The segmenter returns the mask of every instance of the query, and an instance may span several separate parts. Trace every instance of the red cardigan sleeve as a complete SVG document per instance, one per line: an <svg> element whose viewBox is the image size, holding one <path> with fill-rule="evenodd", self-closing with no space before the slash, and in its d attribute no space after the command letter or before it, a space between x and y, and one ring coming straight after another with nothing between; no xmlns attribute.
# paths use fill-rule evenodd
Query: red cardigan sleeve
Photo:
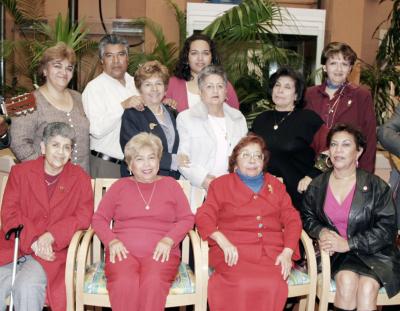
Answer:
<svg viewBox="0 0 400 311"><path fill-rule="evenodd" d="M196 224L198 231L200 235L203 240L207 240L211 234L218 230L218 226L217 224L219 215L219 204L217 200L217 192L214 186L216 184L212 182L209 187L206 200L201 207L197 210L196 217Z"/></svg>
<svg viewBox="0 0 400 311"><path fill-rule="evenodd" d="M54 237L53 250L58 251L67 248L70 242L72 237L77 230L87 229L89 227L93 213L94 207L94 203L93 192L91 184L91 180L89 176L82 172L79 177L77 182L79 182L81 191L80 194L74 193L70 195L79 195L79 203L75 206L69 206L70 209L75 208L74 212L68 216L50 226L47 231L51 233Z"/></svg>
<svg viewBox="0 0 400 311"><path fill-rule="evenodd" d="M301 234L302 228L302 224L299 213L293 206L290 197L286 191L283 184L279 184L278 185L279 181L275 181L274 183L281 195L279 219L284 229L284 247L291 248L294 252L293 259L295 260L299 258L298 244Z"/></svg>
<svg viewBox="0 0 400 311"><path fill-rule="evenodd" d="M31 247L32 243L38 239L45 231L40 225L37 226L36 222L26 215L25 214L21 207L21 203L20 199L23 195L22 193L21 179L25 177L19 170L18 172L19 166L14 166L11 170L5 190L2 202L1 215L1 221L2 229L6 232L12 228L16 227L21 224L25 225L20 236L20 240L19 249L25 254L31 254L32 252Z"/></svg>

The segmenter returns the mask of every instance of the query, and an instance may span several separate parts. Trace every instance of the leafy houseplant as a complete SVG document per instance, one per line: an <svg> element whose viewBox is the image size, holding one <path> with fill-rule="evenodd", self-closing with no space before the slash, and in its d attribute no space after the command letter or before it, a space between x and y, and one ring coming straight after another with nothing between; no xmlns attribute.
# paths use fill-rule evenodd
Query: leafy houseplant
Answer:
<svg viewBox="0 0 400 311"><path fill-rule="evenodd" d="M371 90L374 102L377 121L378 124L382 124L390 115L396 104L396 97L400 96L400 38L399 34L400 24L400 0L389 0L393 2L393 7L387 19L389 22L389 27L381 42L376 55L374 63L371 65L364 62L361 63L361 82L369 86ZM375 33L379 30L381 25L378 25ZM380 0L381 3L387 0ZM393 94L389 91L394 90Z"/></svg>
<svg viewBox="0 0 400 311"><path fill-rule="evenodd" d="M53 27L43 21L44 17L43 11L44 5L44 0L0 0L0 2L14 18L14 22L18 31L19 39L14 41L6 40L3 45L4 57L6 58L9 69L8 73L12 76L11 85L1 86L6 88L6 94L13 95L32 89L38 83L37 68L42 55L45 49L61 41L73 48L79 61L85 54L93 52L97 47L97 43L86 39L89 29L85 29L84 20L71 26L68 17L63 18L59 13ZM30 25L27 30L26 24ZM86 66L81 63L80 66Z"/></svg>
<svg viewBox="0 0 400 311"><path fill-rule="evenodd" d="M218 47L230 79L234 85L241 103L241 109L246 116L249 123L262 111L273 108L273 104L268 99L268 95L266 91L269 77L270 65L274 64L278 65L289 64L297 68L301 61L296 53L279 47L280 43L280 36L276 34L276 23L282 23L281 8L276 5L274 1L266 0L245 0L240 4L232 8L213 21L203 32L217 41Z"/></svg>

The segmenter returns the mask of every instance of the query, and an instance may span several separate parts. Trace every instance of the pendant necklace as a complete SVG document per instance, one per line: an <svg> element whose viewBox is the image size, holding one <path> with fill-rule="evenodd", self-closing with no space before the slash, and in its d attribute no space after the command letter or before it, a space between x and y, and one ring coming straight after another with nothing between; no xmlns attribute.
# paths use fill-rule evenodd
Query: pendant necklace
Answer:
<svg viewBox="0 0 400 311"><path fill-rule="evenodd" d="M274 116L274 124L273 129L276 130L278 129L280 124L282 124L285 119L290 116L290 114L295 110L291 110L288 114L282 117L278 123L276 120L276 112L275 110L273 114Z"/></svg>
<svg viewBox="0 0 400 311"><path fill-rule="evenodd" d="M139 193L142 199L145 204L145 209L148 210L150 209L150 205L156 186L156 182L154 182L152 191L151 193L148 201L146 201L144 197L136 180L134 180L137 187Z"/></svg>
<svg viewBox="0 0 400 311"><path fill-rule="evenodd" d="M338 108L340 104L341 99L343 95L343 93L347 85L347 83L343 83L342 87L333 104L331 106L330 101L329 99L328 104L328 114L326 122L326 125L330 130L334 123L334 119ZM351 105L351 100L349 102Z"/></svg>
<svg viewBox="0 0 400 311"><path fill-rule="evenodd" d="M44 180L47 185L48 186L49 186L57 182L59 178L57 176L57 178L50 182L48 180L44 179Z"/></svg>

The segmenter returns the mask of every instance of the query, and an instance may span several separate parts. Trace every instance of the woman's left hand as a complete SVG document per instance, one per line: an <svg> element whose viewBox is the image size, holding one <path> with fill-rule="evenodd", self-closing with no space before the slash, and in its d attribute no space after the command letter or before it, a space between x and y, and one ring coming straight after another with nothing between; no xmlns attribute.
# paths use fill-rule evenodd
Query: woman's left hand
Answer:
<svg viewBox="0 0 400 311"><path fill-rule="evenodd" d="M320 240L320 245L323 250L328 252L332 255L335 251L336 252L342 253L347 252L350 250L348 243L349 242L334 231L330 231L330 233L324 240Z"/></svg>
<svg viewBox="0 0 400 311"><path fill-rule="evenodd" d="M169 260L169 257L171 249L174 243L172 239L168 237L163 237L157 244L153 254L153 258L155 261L159 261L161 257L161 262L165 262Z"/></svg>
<svg viewBox="0 0 400 311"><path fill-rule="evenodd" d="M281 265L281 273L283 277L284 280L286 280L290 274L292 266L292 260L293 250L287 247L283 249L282 253L277 256L275 263L275 265Z"/></svg>
<svg viewBox="0 0 400 311"><path fill-rule="evenodd" d="M307 189L309 185L312 180L309 176L306 176L304 177L299 181L297 189L299 193L301 193L307 190Z"/></svg>

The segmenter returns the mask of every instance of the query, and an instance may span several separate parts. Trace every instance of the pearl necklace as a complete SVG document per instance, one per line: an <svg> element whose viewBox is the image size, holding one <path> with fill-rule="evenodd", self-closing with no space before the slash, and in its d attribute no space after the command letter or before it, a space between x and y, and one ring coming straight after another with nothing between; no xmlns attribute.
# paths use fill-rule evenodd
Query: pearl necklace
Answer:
<svg viewBox="0 0 400 311"><path fill-rule="evenodd" d="M145 209L148 210L150 209L150 204L153 197L154 192L156 187L156 182L154 182L152 191L148 201L146 201L144 197L136 180L134 180L137 187L139 193L142 199L145 204Z"/></svg>

